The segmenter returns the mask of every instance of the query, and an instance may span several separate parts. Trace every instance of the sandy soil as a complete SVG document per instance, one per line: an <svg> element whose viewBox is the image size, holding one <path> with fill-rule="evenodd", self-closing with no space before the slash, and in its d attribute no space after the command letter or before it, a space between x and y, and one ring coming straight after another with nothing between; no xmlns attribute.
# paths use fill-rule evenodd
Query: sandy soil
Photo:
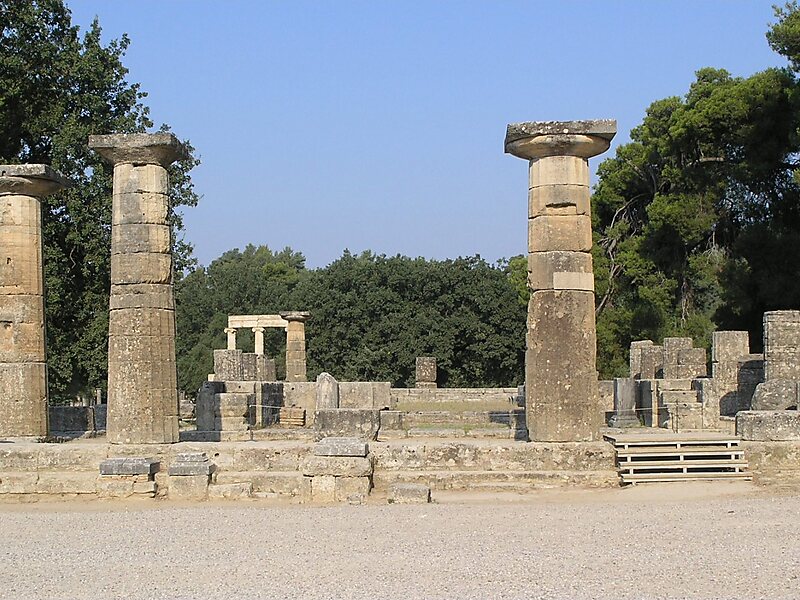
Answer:
<svg viewBox="0 0 800 600"><path fill-rule="evenodd" d="M311 507L278 505L262 501L184 506L168 502L74 502L0 505L0 598L106 599L351 598L443 599L448 598L580 599L601 598L800 598L800 495L762 490L744 483L650 485L620 490L588 491L551 491L523 496L438 494L434 505L403 506L380 504L377 498L368 506Z"/></svg>

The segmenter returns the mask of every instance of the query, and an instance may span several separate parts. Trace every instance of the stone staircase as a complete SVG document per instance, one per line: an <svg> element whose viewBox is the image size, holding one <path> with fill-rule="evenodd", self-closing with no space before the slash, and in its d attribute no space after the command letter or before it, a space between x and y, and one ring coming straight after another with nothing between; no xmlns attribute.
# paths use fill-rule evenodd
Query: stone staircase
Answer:
<svg viewBox="0 0 800 600"><path fill-rule="evenodd" d="M614 446L616 453L616 462L623 485L652 482L696 481L709 480L752 480L748 464L738 437L706 432L699 433L646 433L608 434L603 437Z"/></svg>

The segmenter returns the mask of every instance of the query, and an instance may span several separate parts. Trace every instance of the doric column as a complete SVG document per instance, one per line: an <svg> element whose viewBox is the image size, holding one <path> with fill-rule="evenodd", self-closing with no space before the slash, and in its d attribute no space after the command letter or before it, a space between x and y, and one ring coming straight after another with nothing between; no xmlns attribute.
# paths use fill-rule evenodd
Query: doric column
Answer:
<svg viewBox="0 0 800 600"><path fill-rule="evenodd" d="M303 382L307 381L306 362L305 323L310 317L310 313L293 311L295 312L284 312L279 314L288 322L286 329L286 381L296 381Z"/></svg>
<svg viewBox="0 0 800 600"><path fill-rule="evenodd" d="M42 243L40 198L57 191L68 185L68 180L48 166L39 164L24 165L0 165L0 437L46 436L48 432L47 381L46 372Z"/></svg>
<svg viewBox="0 0 800 600"><path fill-rule="evenodd" d="M171 163L187 156L185 149L172 134L121 134L90 136L89 145L114 166L113 189L109 339L107 436L110 443L170 443L178 441L178 408L175 354L175 327L171 231L168 219L170 210L167 169Z"/></svg>
<svg viewBox="0 0 800 600"><path fill-rule="evenodd" d="M228 327L228 328L223 329L227 336L227 350L237 350L237 329Z"/></svg>
<svg viewBox="0 0 800 600"><path fill-rule="evenodd" d="M252 329L254 336L254 350L255 354L260 356L264 355L264 337L265 327L256 327Z"/></svg>
<svg viewBox="0 0 800 600"><path fill-rule="evenodd" d="M531 122L508 125L505 143L506 152L529 161L528 284L531 294L528 310L526 365L526 416L530 439L534 441L573 441L590 440L597 436L602 418L597 396L595 307L591 250L592 240L588 159L607 150L616 131L616 122L612 120L561 122Z"/></svg>

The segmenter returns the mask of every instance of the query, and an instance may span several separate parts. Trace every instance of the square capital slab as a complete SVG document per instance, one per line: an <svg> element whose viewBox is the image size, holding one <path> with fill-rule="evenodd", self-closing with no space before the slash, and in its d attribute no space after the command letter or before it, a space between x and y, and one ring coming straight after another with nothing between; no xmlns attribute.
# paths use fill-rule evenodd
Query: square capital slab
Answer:
<svg viewBox="0 0 800 600"><path fill-rule="evenodd" d="M37 197L42 197L56 192L71 185L71 181L60 173L49 166L44 164L19 164L15 165L0 165L0 194L16 194Z"/></svg>
<svg viewBox="0 0 800 600"><path fill-rule="evenodd" d="M508 124L505 140L505 152L521 158L532 160L550 156L576 156L587 158L598 155L607 150L616 132L616 121L612 119L563 121L537 121Z"/></svg>
<svg viewBox="0 0 800 600"><path fill-rule="evenodd" d="M144 164L158 164L165 168L175 161L189 158L189 153L173 133L158 133L152 134L140 133L122 134L94 135L89 136L89 146L99 154L107 161L115 165L121 163Z"/></svg>

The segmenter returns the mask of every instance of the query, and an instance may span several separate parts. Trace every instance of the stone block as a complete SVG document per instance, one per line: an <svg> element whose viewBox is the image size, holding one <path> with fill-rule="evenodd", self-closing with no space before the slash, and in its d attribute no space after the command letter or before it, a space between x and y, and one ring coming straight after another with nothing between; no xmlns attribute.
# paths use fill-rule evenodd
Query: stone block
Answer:
<svg viewBox="0 0 800 600"><path fill-rule="evenodd" d="M215 466L204 453L183 453L177 455L168 468L168 475L172 477L209 475L213 473Z"/></svg>
<svg viewBox="0 0 800 600"><path fill-rule="evenodd" d="M95 431L94 415L94 411L93 407L74 406L49 406L50 431L55 434L58 433L66 433L89 432Z"/></svg>
<svg viewBox="0 0 800 600"><path fill-rule="evenodd" d="M303 475L315 477L317 476L328 475L340 477L368 477L372 475L373 465L371 458L367 457L357 457L349 456L345 457L327 456L317 456L311 455L301 461L300 469Z"/></svg>
<svg viewBox="0 0 800 600"><path fill-rule="evenodd" d="M589 252L557 251L535 252L528 255L528 285L531 290L546 290L550 289L594 291L594 281L592 257Z"/></svg>
<svg viewBox="0 0 800 600"><path fill-rule="evenodd" d="M253 491L253 483L249 482L243 482L216 484L208 486L208 498L212 500L237 500L251 498Z"/></svg>
<svg viewBox="0 0 800 600"><path fill-rule="evenodd" d="M702 405L695 401L686 402L680 401L678 402L664 402L666 422L663 425L675 432L703 430L703 418Z"/></svg>
<svg viewBox="0 0 800 600"><path fill-rule="evenodd" d="M663 377L663 358L664 354L662 346L652 346L641 349L641 368L640 379L654 379Z"/></svg>
<svg viewBox="0 0 800 600"><path fill-rule="evenodd" d="M532 218L545 215L591 215L590 200L590 190L588 185L565 183L538 185L529 189L528 216Z"/></svg>
<svg viewBox="0 0 800 600"><path fill-rule="evenodd" d="M339 407L339 386L337 381L333 376L324 372L319 374L316 380L316 406L317 410L335 409Z"/></svg>
<svg viewBox="0 0 800 600"><path fill-rule="evenodd" d="M376 439L380 424L380 410L341 409L316 410L314 423L316 440L320 440L326 437L356 437L368 440Z"/></svg>
<svg viewBox="0 0 800 600"><path fill-rule="evenodd" d="M586 160L576 156L549 156L531 162L529 169L529 184L531 189L543 186L562 185L566 184L579 185L585 185L589 180L588 164Z"/></svg>
<svg viewBox="0 0 800 600"><path fill-rule="evenodd" d="M603 411L614 411L614 380L600 380L598 383L598 397L600 405ZM522 391L524 397L524 390L523 392Z"/></svg>
<svg viewBox="0 0 800 600"><path fill-rule="evenodd" d="M615 378L613 382L614 388L614 415L611 420L610 425L613 427L624 427L639 426L640 424L636 411L637 403L637 380L630 378Z"/></svg>
<svg viewBox="0 0 800 600"><path fill-rule="evenodd" d="M111 285L130 284L170 284L172 280L172 257L169 253L147 252L127 254L111 253Z"/></svg>
<svg viewBox="0 0 800 600"><path fill-rule="evenodd" d="M592 245L591 217L584 215L575 215L573 216L541 216L529 219L528 238L528 253L558 251L590 252Z"/></svg>
<svg viewBox="0 0 800 600"><path fill-rule="evenodd" d="M742 356L749 354L749 333L746 331L717 331L712 333L712 362L717 363L737 363Z"/></svg>
<svg viewBox="0 0 800 600"><path fill-rule="evenodd" d="M3 401L0 405L0 437L33 436L47 436L47 421L48 417L46 375L46 366L43 362L26 364L20 363L0 364L0 390L2 390Z"/></svg>
<svg viewBox="0 0 800 600"><path fill-rule="evenodd" d="M191 500L207 500L210 477L209 475L184 475L182 476L170 476L168 484L168 499Z"/></svg>
<svg viewBox="0 0 800 600"><path fill-rule="evenodd" d="M132 223L122 223L112 227L111 246L113 254L152 253L166 254L171 251L171 233L169 225Z"/></svg>
<svg viewBox="0 0 800 600"><path fill-rule="evenodd" d="M380 431L393 430L399 430L403 428L402 421L402 412L394 410L382 410L379 417L380 421Z"/></svg>
<svg viewBox="0 0 800 600"><path fill-rule="evenodd" d="M736 434L745 440L758 441L800 441L800 411L794 410L779 410L777 411L741 411L736 416Z"/></svg>
<svg viewBox="0 0 800 600"><path fill-rule="evenodd" d="M368 444L362 440L357 438L329 437L323 439L315 444L314 449L314 455L319 456L343 456L366 457L369 451Z"/></svg>
<svg viewBox="0 0 800 600"><path fill-rule="evenodd" d="M762 410L783 410L798 407L800 398L800 382L792 380L779 380L771 380L758 384L752 399L752 409L757 411Z"/></svg>
<svg viewBox="0 0 800 600"><path fill-rule="evenodd" d="M389 392L391 385L389 382L338 382L339 398L338 408L363 409L380 409L389 407Z"/></svg>
<svg viewBox="0 0 800 600"><path fill-rule="evenodd" d="M26 472L16 471L6 472L0 471L0 494L36 494L36 486L38 479L38 473L34 472ZM32 464L30 468L35 468Z"/></svg>
<svg viewBox="0 0 800 600"><path fill-rule="evenodd" d="M57 495L66 494L95 494L97 476L95 472L87 472L83 471L73 472L57 472L39 471L36 486L36 493Z"/></svg>
<svg viewBox="0 0 800 600"><path fill-rule="evenodd" d="M653 348L653 342L649 340L631 341L629 352L629 377L637 379L641 379L642 361L642 355L644 348Z"/></svg>
<svg viewBox="0 0 800 600"><path fill-rule="evenodd" d="M348 502L352 504L363 504L366 500L369 494L371 487L371 482L369 477L335 477L335 486L334 497L337 502Z"/></svg>
<svg viewBox="0 0 800 600"><path fill-rule="evenodd" d="M312 502L327 503L331 503L336 501L336 477L329 475L320 475L311 478L311 498Z"/></svg>
<svg viewBox="0 0 800 600"><path fill-rule="evenodd" d="M438 372L437 369L437 357L425 356L420 357L416 357L416 383L436 384Z"/></svg>
<svg viewBox="0 0 800 600"><path fill-rule="evenodd" d="M659 380L655 379L642 379L638 381L637 404L637 411L642 417L643 424L649 427L658 426L659 392Z"/></svg>
<svg viewBox="0 0 800 600"><path fill-rule="evenodd" d="M137 457L119 457L115 458L109 458L100 463L100 475L127 475L154 474L159 471L160 461L151 458Z"/></svg>
<svg viewBox="0 0 800 600"><path fill-rule="evenodd" d="M394 483L389 486L388 490L387 499L390 504L431 503L431 490L428 485L409 483Z"/></svg>
<svg viewBox="0 0 800 600"><path fill-rule="evenodd" d="M243 377L242 364L242 350L214 350L214 371L217 381L241 381Z"/></svg>

